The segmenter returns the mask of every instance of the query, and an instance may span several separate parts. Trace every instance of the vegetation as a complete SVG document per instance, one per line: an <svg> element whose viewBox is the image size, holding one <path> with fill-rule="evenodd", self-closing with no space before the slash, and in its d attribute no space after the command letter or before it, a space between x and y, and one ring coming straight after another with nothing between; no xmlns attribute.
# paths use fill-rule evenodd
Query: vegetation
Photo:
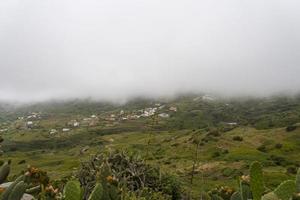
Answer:
<svg viewBox="0 0 300 200"><path fill-rule="evenodd" d="M126 200L135 199L222 199L226 200L233 199L291 199L299 199L299 177L295 184L294 177L300 165L299 151L300 147L300 102L299 98L281 98L243 100L231 99L218 99L211 101L200 100L192 96L186 96L170 101L160 101L158 106L157 100L136 100L123 105L85 101L75 101L67 103L39 104L14 108L6 106L1 113L0 132L3 152L0 173L0 183L6 183L0 187L0 191L5 198L17 199L25 193L33 195L37 199L122 199ZM141 110L155 107L159 110L154 114L147 117L131 118L131 116L140 115ZM97 120L95 124L85 124L85 119L89 120L95 115ZM72 126L74 121L81 123L78 127ZM27 121L33 121L33 126L26 126ZM68 128L69 132L63 132L62 128ZM159 113L168 113L161 118ZM29 118L36 112L36 118ZM50 134L52 129L57 131Z"/></svg>

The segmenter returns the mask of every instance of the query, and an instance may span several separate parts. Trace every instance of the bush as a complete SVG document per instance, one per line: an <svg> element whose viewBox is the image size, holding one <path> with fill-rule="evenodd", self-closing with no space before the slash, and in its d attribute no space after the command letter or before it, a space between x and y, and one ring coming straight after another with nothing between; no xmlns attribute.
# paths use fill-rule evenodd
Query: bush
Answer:
<svg viewBox="0 0 300 200"><path fill-rule="evenodd" d="M100 169L107 168L110 176L115 178L120 184L120 188L125 187L131 192L136 193L142 190L146 187L151 191L160 192L164 195L170 196L172 200L180 199L181 189L180 185L181 185L175 177L171 175L166 173L162 173L158 167L155 167L145 163L142 159L137 156L133 155L129 155L123 152L114 151L108 155L102 154L95 155L91 160L87 162L83 162L79 171L77 175L84 190L84 196L87 197L91 192L92 186L96 183L97 174L101 173ZM120 183L126 183L124 186Z"/></svg>
<svg viewBox="0 0 300 200"><path fill-rule="evenodd" d="M130 192L125 193L124 200L139 200L137 199L145 200L143 199L152 200L172 200L170 196L168 195L163 194L162 192L158 192L153 190L149 188L144 188L136 192L128 191Z"/></svg>
<svg viewBox="0 0 300 200"><path fill-rule="evenodd" d="M289 132L296 130L297 126L293 125L290 125L286 127L286 131Z"/></svg>
<svg viewBox="0 0 300 200"><path fill-rule="evenodd" d="M277 143L277 145L276 143L274 147L277 149L281 149L283 145L281 143Z"/></svg>
<svg viewBox="0 0 300 200"><path fill-rule="evenodd" d="M230 200L232 195L235 191L233 188L226 186L219 186L209 191L208 193L212 200L213 199L219 199Z"/></svg>
<svg viewBox="0 0 300 200"><path fill-rule="evenodd" d="M243 141L243 137L239 136L234 136L233 139L235 141Z"/></svg>
<svg viewBox="0 0 300 200"><path fill-rule="evenodd" d="M180 183L175 176L164 174L161 179L161 190L163 194L167 194L171 196L173 200L181 199L181 188Z"/></svg>
<svg viewBox="0 0 300 200"><path fill-rule="evenodd" d="M288 163L284 157L275 155L271 155L270 157L270 161L271 160L277 165L282 166L286 166Z"/></svg>
<svg viewBox="0 0 300 200"><path fill-rule="evenodd" d="M217 130L214 130L210 131L207 135L215 137L219 137L220 135L219 131Z"/></svg>
<svg viewBox="0 0 300 200"><path fill-rule="evenodd" d="M287 173L292 174L297 174L297 168L293 166L291 166L287 168Z"/></svg>
<svg viewBox="0 0 300 200"><path fill-rule="evenodd" d="M222 175L226 177L228 177L232 176L235 172L236 170L232 168L227 167L222 170Z"/></svg>
<svg viewBox="0 0 300 200"><path fill-rule="evenodd" d="M202 142L201 143L200 141L199 146L204 146L206 144Z"/></svg>
<svg viewBox="0 0 300 200"><path fill-rule="evenodd" d="M229 152L229 150L227 149L223 149L222 152L224 154L228 154Z"/></svg>
<svg viewBox="0 0 300 200"><path fill-rule="evenodd" d="M266 145L262 145L258 147L257 146L257 150L263 152L265 152L266 154L267 150Z"/></svg>
<svg viewBox="0 0 300 200"><path fill-rule="evenodd" d="M222 155L221 154L221 153L217 151L212 154L212 158L216 158Z"/></svg>

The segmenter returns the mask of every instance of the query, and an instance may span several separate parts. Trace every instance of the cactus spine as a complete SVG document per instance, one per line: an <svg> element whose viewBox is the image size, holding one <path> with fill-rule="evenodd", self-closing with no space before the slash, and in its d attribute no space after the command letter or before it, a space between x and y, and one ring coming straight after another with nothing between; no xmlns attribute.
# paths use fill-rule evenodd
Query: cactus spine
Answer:
<svg viewBox="0 0 300 200"><path fill-rule="evenodd" d="M250 168L250 187L252 192L253 198L253 200L261 200L262 195L264 191L264 187L263 176L262 167L260 163L258 162L253 162Z"/></svg>

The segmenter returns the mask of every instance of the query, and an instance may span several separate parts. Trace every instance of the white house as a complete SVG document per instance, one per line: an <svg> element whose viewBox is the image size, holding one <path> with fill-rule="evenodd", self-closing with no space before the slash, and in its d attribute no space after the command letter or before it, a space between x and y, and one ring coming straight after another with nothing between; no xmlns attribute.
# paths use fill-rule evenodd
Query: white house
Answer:
<svg viewBox="0 0 300 200"><path fill-rule="evenodd" d="M165 113L161 113L157 116L164 118L169 118L169 114Z"/></svg>
<svg viewBox="0 0 300 200"><path fill-rule="evenodd" d="M162 109L166 106L164 105L162 105L158 107L158 109Z"/></svg>
<svg viewBox="0 0 300 200"><path fill-rule="evenodd" d="M239 124L236 122L230 122L225 124L228 124L226 125L235 126Z"/></svg>
<svg viewBox="0 0 300 200"><path fill-rule="evenodd" d="M51 135L58 133L57 132L57 130L55 129L51 129L49 133Z"/></svg>
<svg viewBox="0 0 300 200"><path fill-rule="evenodd" d="M67 132L71 130L68 128L63 128L62 130L63 132Z"/></svg>
<svg viewBox="0 0 300 200"><path fill-rule="evenodd" d="M79 121L78 123L77 121L73 123L73 127L79 127L80 123L79 125Z"/></svg>
<svg viewBox="0 0 300 200"><path fill-rule="evenodd" d="M215 97L214 97L210 95L204 95L202 98L203 101L215 101Z"/></svg>
<svg viewBox="0 0 300 200"><path fill-rule="evenodd" d="M31 121L27 121L26 124L27 129L28 128L32 128L33 126L33 122Z"/></svg>
<svg viewBox="0 0 300 200"><path fill-rule="evenodd" d="M177 112L177 107L172 106L172 107L169 108L170 111Z"/></svg>
<svg viewBox="0 0 300 200"><path fill-rule="evenodd" d="M8 131L8 129L6 128L4 129L0 129L0 133Z"/></svg>

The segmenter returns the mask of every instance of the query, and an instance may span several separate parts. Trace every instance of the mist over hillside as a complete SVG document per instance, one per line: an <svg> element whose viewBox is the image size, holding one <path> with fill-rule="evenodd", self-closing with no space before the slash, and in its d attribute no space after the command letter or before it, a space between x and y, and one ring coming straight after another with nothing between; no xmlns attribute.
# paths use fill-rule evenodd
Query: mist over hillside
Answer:
<svg viewBox="0 0 300 200"><path fill-rule="evenodd" d="M82 1L62 0L0 0L0 200L214 200L300 200L300 192L300 0L230 0L226 1L214 0L86 0Z"/></svg>
<svg viewBox="0 0 300 200"><path fill-rule="evenodd" d="M28 102L55 99L93 98L98 100L125 101L136 96L155 97L178 95L178 93L195 92L215 93L230 96L242 95L247 96L269 96L277 93L292 94L299 92L300 79L298 77L300 70L299 50L300 46L300 15L297 8L300 6L298 1L290 0L283 2L279 0L256 1L245 1L241 2L234 0L229 2L209 1L150 1L100 1L89 0L85 3L64 1L29 1L25 3L18 0L0 2L0 41L1 45L0 52L0 99L4 100Z"/></svg>

